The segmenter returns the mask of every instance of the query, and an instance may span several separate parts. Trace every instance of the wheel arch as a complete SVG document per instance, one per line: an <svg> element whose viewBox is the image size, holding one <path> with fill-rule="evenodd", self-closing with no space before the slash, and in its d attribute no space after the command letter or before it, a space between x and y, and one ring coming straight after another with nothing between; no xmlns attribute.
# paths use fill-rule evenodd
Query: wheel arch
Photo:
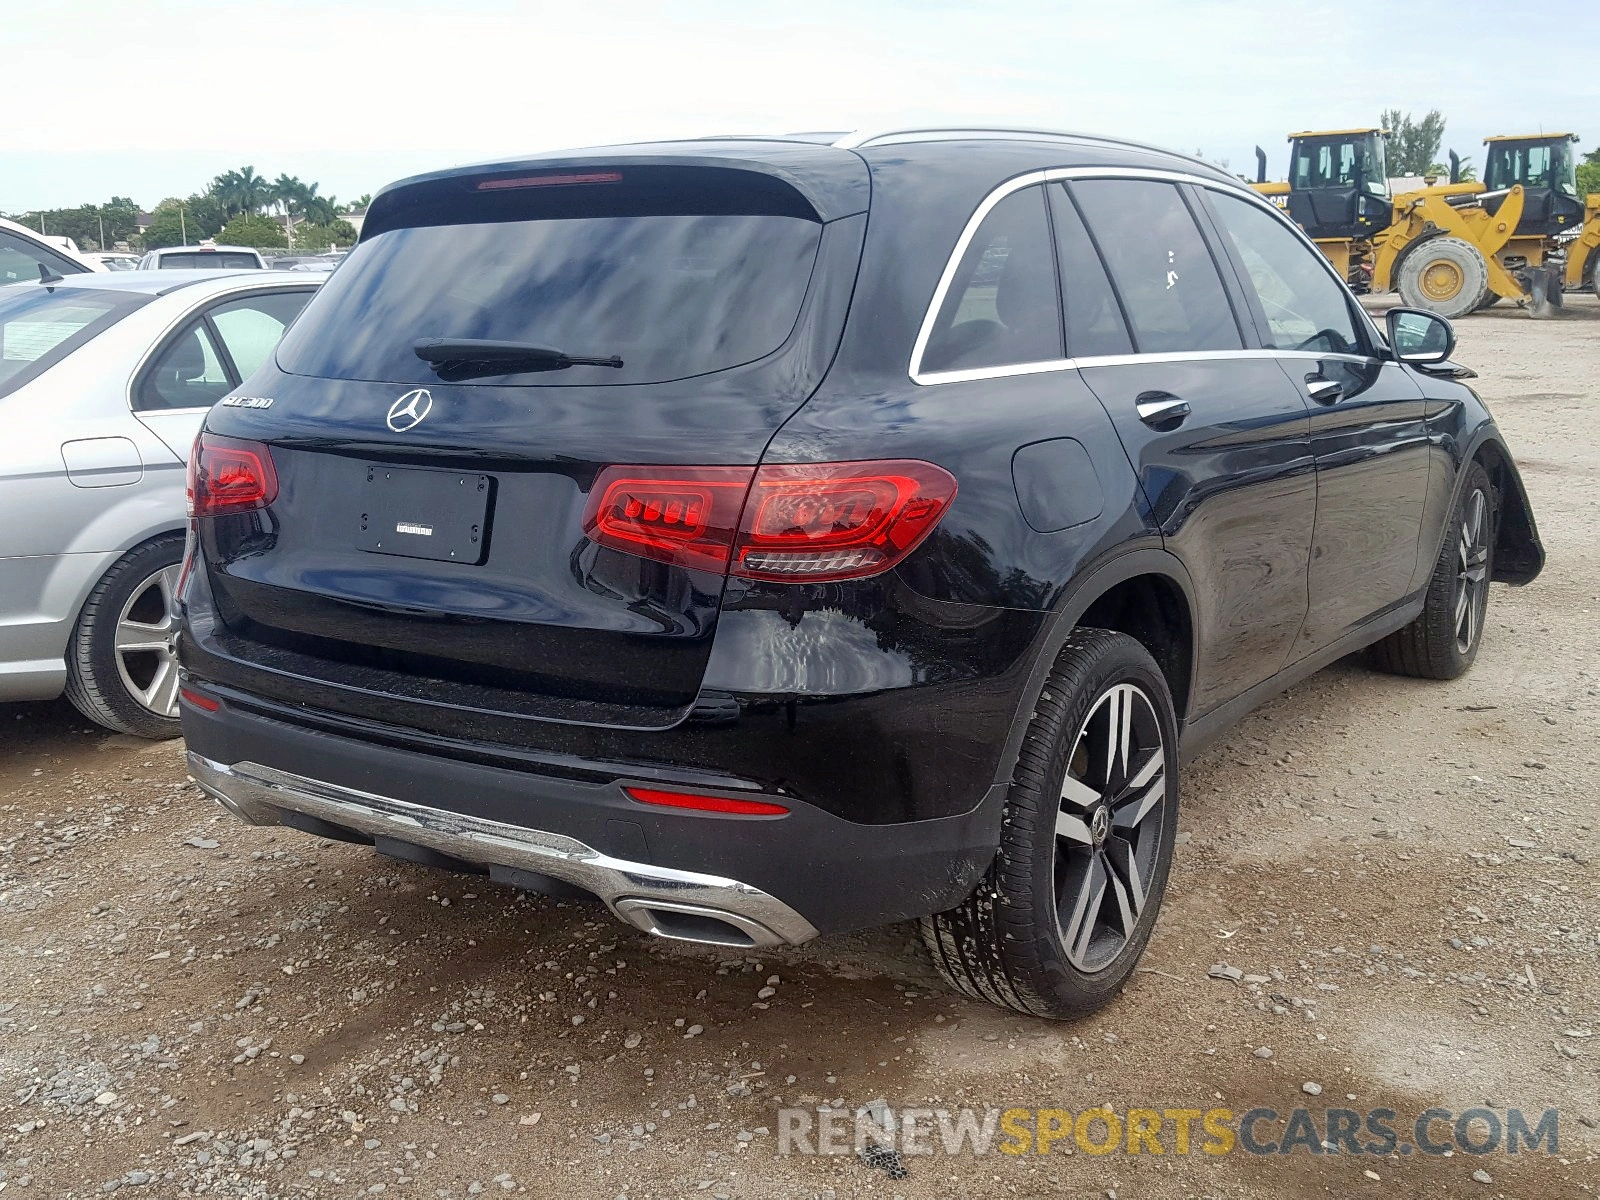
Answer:
<svg viewBox="0 0 1600 1200"><path fill-rule="evenodd" d="M1497 517L1492 580L1518 585L1529 583L1542 571L1545 555L1524 485L1510 451L1492 427L1480 435L1466 460L1480 463L1488 474L1497 498ZM1456 482L1457 499L1466 479L1464 470Z"/></svg>
<svg viewBox="0 0 1600 1200"><path fill-rule="evenodd" d="M1028 679L1022 690L996 777L996 784L1006 783L1012 778L1037 695L1069 636L1078 627L1103 627L1132 636L1149 650L1168 681L1180 734L1185 723L1197 650L1193 583L1180 560L1165 549L1146 547L1122 553L1089 569L1070 585L1038 639Z"/></svg>
<svg viewBox="0 0 1600 1200"><path fill-rule="evenodd" d="M108 555L104 567L81 583L72 608L70 627L75 627L81 617L89 598L102 579L114 568L132 554L149 544L166 537L183 537L187 534L184 522L173 522L169 520L144 531Z"/></svg>

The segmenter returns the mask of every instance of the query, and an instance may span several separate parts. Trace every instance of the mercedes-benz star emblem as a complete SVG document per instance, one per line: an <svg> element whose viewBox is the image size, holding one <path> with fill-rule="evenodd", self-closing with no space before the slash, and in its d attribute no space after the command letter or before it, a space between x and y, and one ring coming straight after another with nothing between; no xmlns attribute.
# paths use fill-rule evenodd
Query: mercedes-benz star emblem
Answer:
<svg viewBox="0 0 1600 1200"><path fill-rule="evenodd" d="M406 393L397 399L390 407L387 414L387 425L393 432L404 433L415 427L429 414L433 403L431 393L426 388L419 388Z"/></svg>

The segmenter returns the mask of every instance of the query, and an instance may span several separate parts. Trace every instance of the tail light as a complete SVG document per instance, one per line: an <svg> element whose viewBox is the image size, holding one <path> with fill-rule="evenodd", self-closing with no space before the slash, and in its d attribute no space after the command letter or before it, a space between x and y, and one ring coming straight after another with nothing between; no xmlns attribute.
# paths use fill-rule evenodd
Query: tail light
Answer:
<svg viewBox="0 0 1600 1200"><path fill-rule="evenodd" d="M278 482L269 448L265 444L229 438L202 431L197 439L188 464L187 490L188 512L192 518L210 517L265 508L277 498Z"/></svg>
<svg viewBox="0 0 1600 1200"><path fill-rule="evenodd" d="M602 471L591 490L584 520L585 533L599 544L636 555L702 570L726 571L730 549L754 469L746 467L688 467L682 468L610 467Z"/></svg>
<svg viewBox="0 0 1600 1200"><path fill-rule="evenodd" d="M888 570L906 557L935 526L957 493L956 479L940 467L917 460L747 467L607 468L596 479L584 518L585 533L600 545L651 559L753 579L787 582L825 582L867 577Z"/></svg>

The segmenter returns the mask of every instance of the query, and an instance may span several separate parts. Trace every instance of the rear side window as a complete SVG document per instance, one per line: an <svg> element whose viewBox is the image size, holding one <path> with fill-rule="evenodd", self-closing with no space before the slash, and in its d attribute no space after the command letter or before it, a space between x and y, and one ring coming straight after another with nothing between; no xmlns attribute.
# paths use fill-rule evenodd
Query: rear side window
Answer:
<svg viewBox="0 0 1600 1200"><path fill-rule="evenodd" d="M1335 281L1318 252L1305 245L1284 223L1247 200L1211 192L1207 199L1238 256L1259 299L1270 333L1270 344L1278 349L1357 353L1363 349L1344 289Z"/></svg>
<svg viewBox="0 0 1600 1200"><path fill-rule="evenodd" d="M135 394L135 408L140 411L178 410L210 407L234 387L209 330L203 320L197 319L167 345L159 355L144 371Z"/></svg>
<svg viewBox="0 0 1600 1200"><path fill-rule="evenodd" d="M1053 218L1067 322L1068 352L1073 358L1126 354L1134 349L1123 315L1101 259L1075 205L1062 184L1051 188Z"/></svg>
<svg viewBox="0 0 1600 1200"><path fill-rule="evenodd" d="M279 346L277 363L287 372L318 377L403 383L434 383L441 377L413 351L418 340L439 338L510 342L594 358L620 357L623 367L579 365L559 370L524 369L474 378L473 383L602 384L661 382L719 371L759 359L779 348L794 328L815 264L822 228L815 220L780 214L623 214L395 227L357 245Z"/></svg>
<svg viewBox="0 0 1600 1200"><path fill-rule="evenodd" d="M0 398L10 394L80 347L121 318L149 301L149 297L132 293L21 284L0 290Z"/></svg>
<svg viewBox="0 0 1600 1200"><path fill-rule="evenodd" d="M961 259L934 324L919 365L920 372L955 371L1053 361L1064 358L1054 260L1042 187L1024 188L1000 201L985 217Z"/></svg>
<svg viewBox="0 0 1600 1200"><path fill-rule="evenodd" d="M1073 182L1070 187L1108 267L1131 325L1138 353L1154 353L1241 349L1242 339L1215 262L1179 190L1172 184L1143 180L1099 179Z"/></svg>
<svg viewBox="0 0 1600 1200"><path fill-rule="evenodd" d="M16 282L38 281L41 277L39 268L42 263L52 273L63 276L87 272L86 267L62 255L28 241L8 231L0 230L0 285Z"/></svg>

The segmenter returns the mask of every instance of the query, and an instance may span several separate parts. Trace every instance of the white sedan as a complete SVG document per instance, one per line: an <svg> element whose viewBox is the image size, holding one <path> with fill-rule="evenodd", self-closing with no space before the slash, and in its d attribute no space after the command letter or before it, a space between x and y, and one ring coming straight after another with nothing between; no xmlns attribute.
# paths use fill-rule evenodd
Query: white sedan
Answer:
<svg viewBox="0 0 1600 1200"><path fill-rule="evenodd" d="M207 409L242 383L271 356L282 333L322 281L320 276L202 271L76 273L0 287L0 573L0 701L56 698L63 693L89 718L109 728L152 738L177 736L176 585L185 543L185 462Z"/></svg>

